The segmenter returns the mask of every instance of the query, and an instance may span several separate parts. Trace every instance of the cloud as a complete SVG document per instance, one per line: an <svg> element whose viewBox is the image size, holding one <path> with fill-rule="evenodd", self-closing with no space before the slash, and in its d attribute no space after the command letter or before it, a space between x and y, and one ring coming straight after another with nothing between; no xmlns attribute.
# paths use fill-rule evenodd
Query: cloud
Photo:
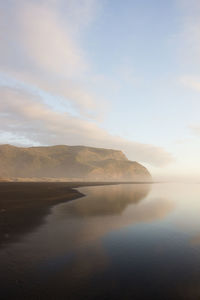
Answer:
<svg viewBox="0 0 200 300"><path fill-rule="evenodd" d="M200 75L199 71L200 65L200 2L197 0L190 0L192 1L184 0L177 0L179 11L180 9L179 26L180 30L176 37L176 42L178 46L178 57L177 59L181 65L180 68L183 74L178 77L178 84L180 84L186 88L190 89L199 93L200 89Z"/></svg>
<svg viewBox="0 0 200 300"><path fill-rule="evenodd" d="M200 91L200 75L199 77L197 76L188 75L186 76L182 76L179 78L179 82L186 87L189 88L194 89L192 90Z"/></svg>
<svg viewBox="0 0 200 300"><path fill-rule="evenodd" d="M200 136L200 125L198 124L192 124L194 125L190 125L189 128L193 134L197 135L195 136Z"/></svg>
<svg viewBox="0 0 200 300"><path fill-rule="evenodd" d="M55 105L58 100L56 100L60 96L59 100L64 107L68 107L68 103L76 110L78 114L82 115L90 119L97 119L101 120L107 110L107 106L105 100L98 96L94 93L90 91L82 84L72 79L67 79L58 80L49 78L44 76L38 78L37 74L26 72L17 72L12 71L8 72L9 76L4 76L4 82L8 82L11 77L16 79L15 85L23 86L23 88L27 89L36 87L42 91L49 93L55 97ZM25 86L21 84L21 83L25 83ZM3 84L6 86L6 83Z"/></svg>
<svg viewBox="0 0 200 300"><path fill-rule="evenodd" d="M150 145L133 142L117 136L113 136L103 129L98 122L103 116L105 112L105 100L96 94L94 80L99 80L99 74L93 74L92 67L82 45L82 39L88 27L98 14L101 8L98 0L31 0L27 1L23 0L16 1L15 0L0 1L0 34L2 42L0 46L0 66L3 73L6 78L0 92L0 131L3 137L7 135L10 142L18 140L41 145L64 144L75 145L79 144L123 150L131 159L159 166L165 165L172 160L171 155L161 148ZM53 98L53 106L47 97L45 103L41 97L41 92L48 92ZM125 70L126 79L133 81L131 70ZM77 113L72 115L68 109L68 102ZM58 111L57 106L62 101L62 109Z"/></svg>
<svg viewBox="0 0 200 300"><path fill-rule="evenodd" d="M2 1L0 2L1 14L1 38L3 38L4 43L1 44L1 63L3 63L3 59L7 58L7 61L12 58L16 59L16 56L25 62L21 64L15 63L15 68L29 69L32 64L32 69L36 69L41 72L49 72L60 77L78 75L84 71L89 67L78 41L78 33L83 30L84 24L88 24L92 19L92 15L95 14L97 0L78 0L74 1L70 0L66 2L61 0L55 1L48 0L38 1L31 0L29 1L20 0L18 1L8 1L7 5ZM15 47L9 49L10 44ZM78 24L79 31L75 30Z"/></svg>
<svg viewBox="0 0 200 300"><path fill-rule="evenodd" d="M123 138L111 135L107 131L103 129L94 122L75 117L65 112L56 112L49 106L43 103L39 97L34 95L28 94L24 91L17 89L2 88L0 91L0 122L1 134L6 132L9 134L14 132L16 136L26 138L30 141L39 143L43 145L65 144L72 145L86 145L98 147L112 148L122 150L128 155L129 159L131 159L151 164L157 166L162 166L172 161L171 155L161 148L146 144L139 143L127 140Z"/></svg>
<svg viewBox="0 0 200 300"><path fill-rule="evenodd" d="M184 0L177 0L178 6L181 13L181 17L179 18L180 30L179 34L176 38L179 44L179 55L181 58L182 63L184 63L184 67L193 65L194 67L200 64L200 4L198 0L190 0L192 1Z"/></svg>
<svg viewBox="0 0 200 300"><path fill-rule="evenodd" d="M17 20L19 24L19 37L24 47L25 51L32 61L33 64L42 72L49 72L59 77L64 76L70 77L83 72L87 67L80 49L76 44L74 39L71 38L67 25L61 22L57 13L45 5L37 4L33 2L26 2L22 6L18 15L17 16Z"/></svg>
<svg viewBox="0 0 200 300"><path fill-rule="evenodd" d="M86 116L95 118L102 113L100 102L106 102L99 98L84 86L85 78L90 76L90 65L80 44L80 34L83 30L93 19L98 7L96 0L56 1L48 0L39 1L35 0L26 1L20 0L16 2L11 0L8 3L0 2L0 33L2 42L0 48L0 65L2 71L16 79L44 90L62 98L73 105L77 112Z"/></svg>

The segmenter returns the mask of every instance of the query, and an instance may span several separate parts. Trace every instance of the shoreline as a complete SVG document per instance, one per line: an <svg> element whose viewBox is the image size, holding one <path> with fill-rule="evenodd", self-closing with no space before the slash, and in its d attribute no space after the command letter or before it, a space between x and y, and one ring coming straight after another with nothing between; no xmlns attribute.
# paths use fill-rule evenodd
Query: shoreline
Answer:
<svg viewBox="0 0 200 300"><path fill-rule="evenodd" d="M44 218L50 211L50 210L54 205L74 200L86 196L76 189L82 187L110 185L127 184L151 184L154 182L0 182L0 248L5 245L12 242L16 242L21 239L24 235L30 233L44 222Z"/></svg>

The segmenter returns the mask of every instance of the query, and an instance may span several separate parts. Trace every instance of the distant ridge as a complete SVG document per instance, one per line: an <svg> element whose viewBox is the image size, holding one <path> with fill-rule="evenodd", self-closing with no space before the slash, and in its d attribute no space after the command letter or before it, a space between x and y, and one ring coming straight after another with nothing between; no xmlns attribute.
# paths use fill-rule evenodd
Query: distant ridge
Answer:
<svg viewBox="0 0 200 300"><path fill-rule="evenodd" d="M148 170L140 164L136 162L129 161L122 151L109 149L98 148L83 146L70 146L62 145L42 147L31 147L27 148L14 146L6 144L7 145L0 145L0 180L8 180L11 178L36 178L50 178L57 179L61 178L82 180L125 181L151 181L151 176Z"/></svg>

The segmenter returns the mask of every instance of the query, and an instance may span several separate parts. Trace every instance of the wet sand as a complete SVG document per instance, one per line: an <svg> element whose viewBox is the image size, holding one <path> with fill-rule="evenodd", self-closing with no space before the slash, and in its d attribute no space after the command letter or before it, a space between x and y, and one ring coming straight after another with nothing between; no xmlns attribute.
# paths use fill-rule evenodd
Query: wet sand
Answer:
<svg viewBox="0 0 200 300"><path fill-rule="evenodd" d="M85 196L75 189L76 188L84 186L92 186L112 184L117 184L119 183L85 182L0 182L0 247L8 243L16 241L25 234L30 232L40 225L44 222L44 218L48 213L50 211L51 207L57 204Z"/></svg>

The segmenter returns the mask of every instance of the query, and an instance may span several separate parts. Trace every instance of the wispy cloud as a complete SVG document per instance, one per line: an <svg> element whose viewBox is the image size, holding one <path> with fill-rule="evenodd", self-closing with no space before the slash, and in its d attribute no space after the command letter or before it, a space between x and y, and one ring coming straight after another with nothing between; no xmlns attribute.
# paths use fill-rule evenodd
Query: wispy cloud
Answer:
<svg viewBox="0 0 200 300"><path fill-rule="evenodd" d="M189 0L177 0L179 11L180 9L179 24L179 32L176 36L176 45L178 45L178 55L177 59L181 64L180 68L182 73L179 78L179 82L185 86L195 90L199 90L200 74L199 75L200 59L200 1L196 0L187 1Z"/></svg>
<svg viewBox="0 0 200 300"><path fill-rule="evenodd" d="M189 126L189 128L193 134L199 137L200 137L200 124L193 124Z"/></svg>
<svg viewBox="0 0 200 300"><path fill-rule="evenodd" d="M200 92L200 75L199 77L197 76L188 75L186 76L182 76L179 78L179 82L186 87Z"/></svg>
<svg viewBox="0 0 200 300"><path fill-rule="evenodd" d="M179 76L178 81L183 87L190 89L197 92L200 92L200 74L199 70L200 66L200 2L197 0L190 0L192 1L184 0L177 0L177 4L178 3L183 15L181 25L181 32L179 36L178 41L180 45L179 50L180 48L182 68L181 66L183 74ZM196 124L192 124L188 126L191 133L200 136L200 125Z"/></svg>
<svg viewBox="0 0 200 300"><path fill-rule="evenodd" d="M172 161L171 155L161 148L146 144L139 143L127 140L121 137L113 136L99 126L94 122L89 121L74 117L67 113L56 112L40 100L38 96L28 94L23 91L5 88L0 89L0 96L1 100L0 105L0 124L1 132L14 133L18 135L38 143L49 145L56 144L81 144L99 147L113 148L122 150L127 154L129 158L157 166L162 166Z"/></svg>
<svg viewBox="0 0 200 300"><path fill-rule="evenodd" d="M161 166L171 162L172 156L163 149L152 145L139 143L127 140L121 137L111 135L106 130L102 129L99 121L105 110L104 105L105 101L90 87L100 79L102 74L93 74L92 67L82 44L82 39L86 31L100 11L100 0L28 0L22 0L16 1L10 0L8 1L0 1L0 33L1 37L0 54L0 65L2 72L21 84L3 84L0 90L0 132L4 138L7 134L10 143L17 139L35 143L48 145L57 144L80 144L119 149L124 151L129 158L157 166ZM48 104L48 99L44 102L39 94L34 93L34 88L51 94L54 98L54 106ZM60 110L54 109L58 103L58 97L64 107L69 101L77 113L75 118L67 109ZM126 69L125 74L126 80L135 81L132 75L132 70Z"/></svg>
<svg viewBox="0 0 200 300"><path fill-rule="evenodd" d="M83 30L92 20L96 12L98 6L96 0L58 1L19 1L17 2L13 1L13 5L0 2L1 17L0 20L0 31L2 43L0 49L0 65L2 70L6 73L23 82L34 85L44 90L60 96L71 102L80 113L85 114L91 117L93 112L95 117L97 113L102 112L99 108L99 101L98 97L85 88L81 82L87 76L89 77L90 64L86 58L85 52L80 45L80 41L79 35Z"/></svg>
<svg viewBox="0 0 200 300"><path fill-rule="evenodd" d="M182 18L180 20L180 33L178 37L178 41L180 45L179 50L180 48L179 54L181 54L181 58L183 59L185 64L200 64L200 55L199 57L200 49L200 4L198 0L190 0L192 1L184 0L177 0L179 7L181 11Z"/></svg>
<svg viewBox="0 0 200 300"><path fill-rule="evenodd" d="M18 34L25 51L31 62L41 72L47 72L62 78L63 77L71 77L75 75L79 75L80 73L84 72L87 66L80 48L70 34L68 29L69 25L64 23L56 10L53 10L46 5L28 1L22 5L17 16L17 21L19 25L19 30Z"/></svg>

